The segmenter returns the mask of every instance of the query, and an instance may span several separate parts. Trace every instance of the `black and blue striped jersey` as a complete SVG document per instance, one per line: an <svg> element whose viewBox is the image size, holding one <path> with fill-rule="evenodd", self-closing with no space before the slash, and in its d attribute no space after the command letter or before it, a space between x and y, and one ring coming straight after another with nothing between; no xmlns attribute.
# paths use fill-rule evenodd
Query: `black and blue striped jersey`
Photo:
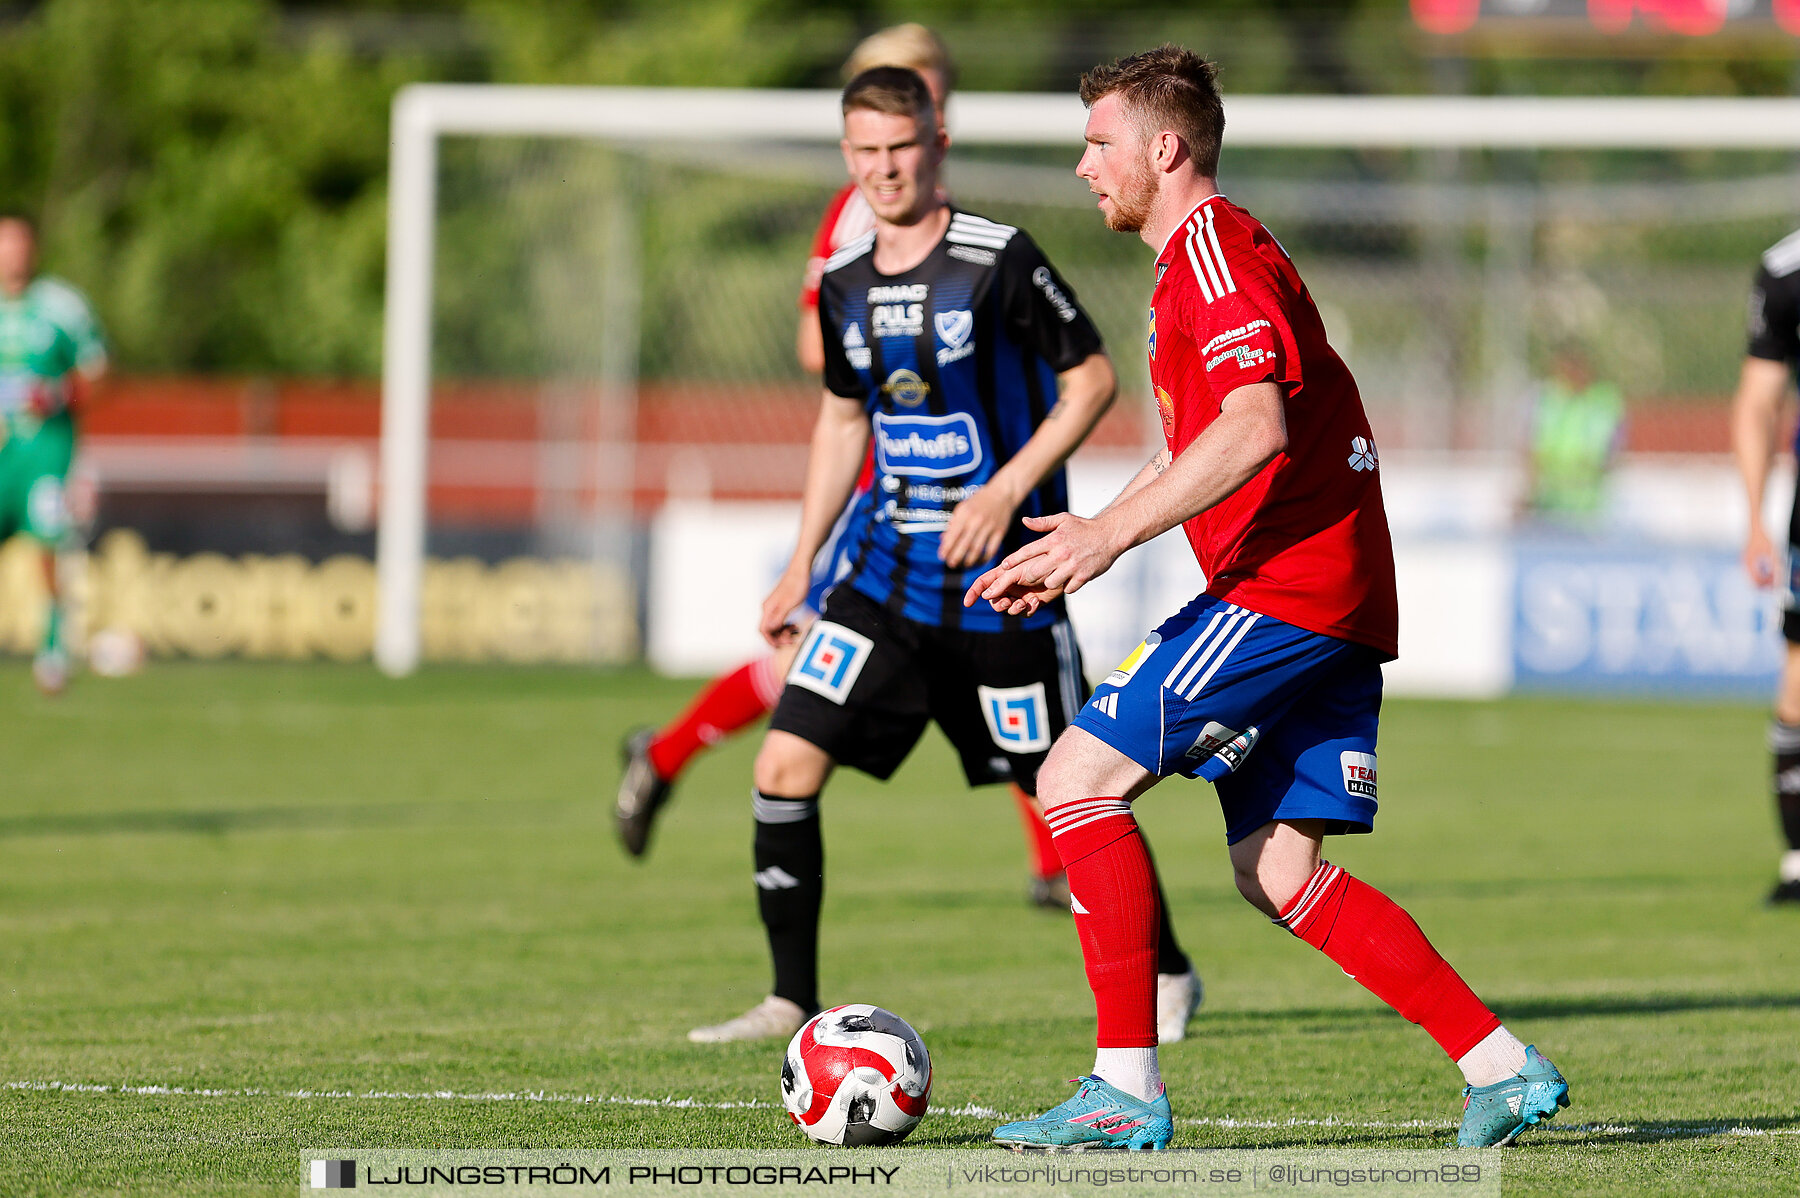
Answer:
<svg viewBox="0 0 1800 1198"><path fill-rule="evenodd" d="M859 530L846 583L904 617L924 624L987 631L1042 627L1062 619L1060 603L1026 617L1001 616L984 603L964 609L961 596L976 577L1033 536L1016 521L996 557L966 570L947 570L938 559L939 538L956 504L979 489L1024 445L1057 401L1057 375L1103 349L1102 339L1069 288L1025 231L954 209L945 235L918 267L890 277L875 270L873 231L845 245L826 262L819 307L825 353L825 384L836 395L863 400L870 416L875 456L875 509ZM1045 478L1017 509L1017 517L1063 512L1068 506L1066 478L1060 468Z"/></svg>
<svg viewBox="0 0 1800 1198"><path fill-rule="evenodd" d="M1800 369L1800 231L1796 231L1766 251L1759 262L1748 306L1747 355L1785 363L1794 369ZM1796 430L1795 445L1800 453L1800 430Z"/></svg>

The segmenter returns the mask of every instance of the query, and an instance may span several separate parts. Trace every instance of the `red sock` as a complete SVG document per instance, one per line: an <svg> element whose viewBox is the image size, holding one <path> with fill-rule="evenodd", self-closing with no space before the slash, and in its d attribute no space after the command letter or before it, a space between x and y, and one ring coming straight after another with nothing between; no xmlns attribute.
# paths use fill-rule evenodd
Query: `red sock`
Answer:
<svg viewBox="0 0 1800 1198"><path fill-rule="evenodd" d="M1433 947L1413 919L1384 894L1323 861L1275 922L1329 956L1341 969L1410 1021L1422 1026L1455 1061L1502 1024Z"/></svg>
<svg viewBox="0 0 1800 1198"><path fill-rule="evenodd" d="M1033 870L1037 878L1049 879L1063 872L1063 867L1048 827L1038 812L1036 801L1015 784L1011 790L1023 824L1028 844L1033 854Z"/></svg>
<svg viewBox="0 0 1800 1198"><path fill-rule="evenodd" d="M1161 919L1154 868L1128 803L1118 797L1101 797L1064 804L1047 811L1045 818L1068 876L1087 975L1096 999L1098 1048L1152 1047L1156 1045L1155 996L1158 933Z"/></svg>
<svg viewBox="0 0 1800 1198"><path fill-rule="evenodd" d="M712 745L766 715L773 707L782 690L782 679L775 674L773 656L756 659L718 678L708 685L676 721L658 732L648 749L652 767L664 781L673 781L699 749Z"/></svg>

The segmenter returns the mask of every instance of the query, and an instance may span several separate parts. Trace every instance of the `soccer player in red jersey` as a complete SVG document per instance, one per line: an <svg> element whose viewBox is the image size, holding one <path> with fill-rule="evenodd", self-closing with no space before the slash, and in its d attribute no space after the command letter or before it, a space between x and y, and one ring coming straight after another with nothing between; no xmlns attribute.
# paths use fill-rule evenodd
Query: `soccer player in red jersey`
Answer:
<svg viewBox="0 0 1800 1198"><path fill-rule="evenodd" d="M1567 1083L1551 1063L1506 1030L1395 902L1320 856L1325 835L1373 830L1381 664L1397 655L1394 567L1373 439L1353 377L1328 343L1317 309L1286 252L1258 221L1220 194L1215 177L1225 118L1210 62L1170 45L1091 71L1082 81L1087 147L1079 167L1111 229L1137 233L1158 253L1149 340L1150 369L1168 446L1094 519L1060 513L1024 521L1045 536L1018 549L972 584L964 601L1024 614L1102 575L1123 552L1181 524L1205 577L1205 591L1151 634L1102 685L1056 743L1040 774L1039 793L1071 884L1076 922L1098 1014L1097 1063L1074 1097L1041 1117L999 1127L993 1138L1014 1147L1163 1147L1173 1132L1151 1017L1157 882L1130 804L1162 778L1178 773L1216 783L1236 882L1245 899L1430 1034L1460 1068L1467 1084L1459 1145L1502 1145L1567 1104Z"/></svg>
<svg viewBox="0 0 1800 1198"><path fill-rule="evenodd" d="M711 681L675 720L661 729L633 732L622 749L626 764L615 809L616 825L626 852L639 857L647 850L649 830L680 774L700 751L758 722L775 707L797 648L798 641L737 666ZM800 297L796 352L800 365L812 375L824 371L824 358L818 314L819 287L825 263L839 248L874 229L876 217L854 182L847 182L828 205L816 233ZM941 118L954 74L948 49L932 30L910 22L879 31L860 42L843 67L846 81L873 67L889 65L913 68L925 81ZM1035 905L1057 910L1068 909L1066 881L1048 830L1034 801L1017 786L1011 788L1032 861L1028 895ZM1199 993L1190 969L1169 964L1181 962L1178 949L1165 962L1168 1018L1164 1020L1169 1039L1178 1039ZM830 552L818 565L828 586L838 572ZM1178 1005L1184 1008L1179 1021L1172 1012ZM867 471L858 492L868 489Z"/></svg>

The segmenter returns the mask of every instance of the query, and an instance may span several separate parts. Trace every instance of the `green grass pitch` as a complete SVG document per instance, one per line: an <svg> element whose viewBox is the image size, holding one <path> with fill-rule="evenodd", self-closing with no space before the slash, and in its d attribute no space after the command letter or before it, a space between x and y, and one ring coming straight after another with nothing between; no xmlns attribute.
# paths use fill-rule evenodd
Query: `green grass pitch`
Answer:
<svg viewBox="0 0 1800 1198"><path fill-rule="evenodd" d="M623 860L607 822L620 733L678 708L691 686L634 673L441 669L398 683L355 668L158 664L131 680L81 679L57 702L39 700L16 661L0 671L0 1193L291 1193L301 1147L538 1148L802 1146L777 1104L778 1045L691 1047L685 1029L739 1012L765 993L766 967L748 874L748 772L755 736L722 747L690 771L644 863ZM1390 702L1381 740L1383 811L1376 835L1333 842L1331 858L1394 895L1516 1031L1548 1050L1572 1081L1574 1106L1506 1157L1508 1194L1793 1193L1800 1165L1800 911L1763 908L1776 850L1758 707L1516 700L1493 703ZM993 1122L958 1108L1028 1114L1060 1100L1091 1061L1091 1009L1069 920L1024 906L1021 837L1004 791L967 792L935 733L890 785L844 773L827 793L826 999L882 1003L919 1026L935 1056L935 1110L909 1142L919 1150L980 1145ZM1164 869L1175 920L1208 985L1192 1038L1164 1052L1181 1147L1433 1147L1452 1139L1460 1078L1430 1041L1234 895L1210 786L1171 781L1138 805Z"/></svg>

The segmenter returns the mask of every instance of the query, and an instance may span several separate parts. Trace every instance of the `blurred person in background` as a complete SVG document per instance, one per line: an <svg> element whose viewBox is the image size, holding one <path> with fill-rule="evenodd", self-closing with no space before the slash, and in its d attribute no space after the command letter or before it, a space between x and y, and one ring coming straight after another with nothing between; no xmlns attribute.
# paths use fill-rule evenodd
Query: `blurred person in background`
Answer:
<svg viewBox="0 0 1800 1198"><path fill-rule="evenodd" d="M1578 528L1591 528L1599 522L1606 496L1606 483L1621 445L1624 426L1624 402L1619 384L1597 378L1585 348L1573 343L1562 345L1555 354L1550 378L1540 384L1535 395L1530 426L1528 508L1531 515L1551 523Z"/></svg>
<svg viewBox="0 0 1800 1198"><path fill-rule="evenodd" d="M1763 524L1765 493L1793 368L1800 364L1800 234L1799 230L1769 249L1762 257L1750 295L1747 348L1733 405L1732 434L1734 451L1746 492L1748 527L1743 562L1754 584L1765 589L1780 581L1786 651L1768 735L1773 761L1773 784L1780 822L1787 846L1779 862L1777 883L1767 899L1771 904L1800 903L1800 599L1800 494L1790 517L1786 553L1779 558Z"/></svg>
<svg viewBox="0 0 1800 1198"><path fill-rule="evenodd" d="M33 680L46 695L60 693L69 676L55 554L71 529L64 487L76 446L78 408L86 390L106 372L107 354L100 328L84 295L61 279L36 274L36 228L31 218L13 212L0 216L0 541L21 533L37 543L48 599L42 639L33 663Z"/></svg>
<svg viewBox="0 0 1800 1198"><path fill-rule="evenodd" d="M683 770L699 752L757 723L775 707L798 646L797 640L732 669L710 681L675 720L661 728L633 731L623 746L625 769L615 805L615 821L623 846L632 857L646 852L650 828ZM876 217L853 180L833 196L816 231L799 301L796 355L804 371L819 376L825 367L818 313L819 288L826 261L842 246L874 229ZM916 71L925 82L942 125L944 108L955 77L948 49L935 32L915 22L883 29L860 42L842 67L845 82L876 66L900 66ZM1030 902L1049 909L1067 910L1067 883L1035 801L1015 786L1012 790L1032 860L1028 892ZM815 565L814 586L805 603L808 613L817 613L823 594L844 571L837 551L869 488L870 472L866 466L856 492Z"/></svg>

